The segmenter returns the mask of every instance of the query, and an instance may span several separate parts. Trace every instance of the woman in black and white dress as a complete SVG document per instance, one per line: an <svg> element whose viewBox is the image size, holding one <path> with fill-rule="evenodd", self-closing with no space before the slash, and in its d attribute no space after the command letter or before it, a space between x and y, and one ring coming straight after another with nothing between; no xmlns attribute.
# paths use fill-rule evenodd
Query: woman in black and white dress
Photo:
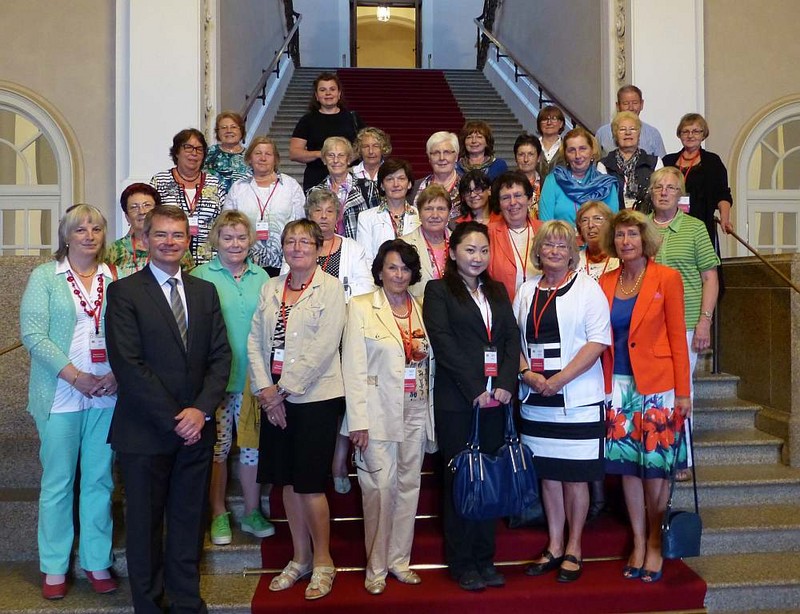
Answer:
<svg viewBox="0 0 800 614"><path fill-rule="evenodd" d="M608 304L598 284L588 276L578 271L578 253L574 229L564 221L554 220L544 224L534 239L533 256L542 274L522 284L514 300L514 310L521 335L520 388L522 427L522 441L532 449L537 472L542 481L543 501L548 521L549 542L547 548L525 571L527 575L539 575L558 569L558 582L570 582L578 579L582 573L581 537L589 506L589 493L587 483L602 478L604 469L604 385L600 356L611 341ZM565 541L566 526L570 534Z"/></svg>

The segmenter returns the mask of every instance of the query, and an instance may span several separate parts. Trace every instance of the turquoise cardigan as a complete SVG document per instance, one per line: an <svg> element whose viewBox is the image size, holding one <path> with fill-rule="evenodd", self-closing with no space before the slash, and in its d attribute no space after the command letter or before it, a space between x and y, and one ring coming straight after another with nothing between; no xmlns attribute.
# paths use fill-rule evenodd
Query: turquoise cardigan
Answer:
<svg viewBox="0 0 800 614"><path fill-rule="evenodd" d="M20 326L23 344L30 353L31 362L27 411L37 420L48 418L54 400L59 372L71 362L68 355L77 321L74 302L65 275L56 275L56 260L38 266L32 273L22 298L20 310ZM114 280L106 274L105 279L106 287ZM104 319L106 305L104 300L102 308L102 316Z"/></svg>

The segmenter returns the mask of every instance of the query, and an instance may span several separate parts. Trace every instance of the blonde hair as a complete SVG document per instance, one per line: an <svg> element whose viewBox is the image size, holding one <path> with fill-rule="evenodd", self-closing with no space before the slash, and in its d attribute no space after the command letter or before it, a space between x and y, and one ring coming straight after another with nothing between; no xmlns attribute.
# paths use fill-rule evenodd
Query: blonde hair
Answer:
<svg viewBox="0 0 800 614"><path fill-rule="evenodd" d="M208 240L212 247L217 249L219 244L219 237L222 229L226 227L232 227L241 224L246 228L248 236L248 248L252 246L256 240L256 234L252 223L247 215L238 210L224 210L215 220L209 232Z"/></svg>
<svg viewBox="0 0 800 614"><path fill-rule="evenodd" d="M69 235L82 223L87 220L92 224L96 224L101 226L103 231L102 245L96 257L97 262L101 262L105 260L106 252L107 220L99 209L89 204L76 204L67 209L59 222L58 231L58 246L53 258L61 263L67 257L69 250Z"/></svg>
<svg viewBox="0 0 800 614"><path fill-rule="evenodd" d="M569 255L568 268L572 270L577 270L579 263L579 255L577 243L576 233L573 227L563 220L551 220L544 223L535 234L532 248L531 259L534 265L540 269L542 268L540 254L543 244L550 239L557 239L566 241L568 246Z"/></svg>

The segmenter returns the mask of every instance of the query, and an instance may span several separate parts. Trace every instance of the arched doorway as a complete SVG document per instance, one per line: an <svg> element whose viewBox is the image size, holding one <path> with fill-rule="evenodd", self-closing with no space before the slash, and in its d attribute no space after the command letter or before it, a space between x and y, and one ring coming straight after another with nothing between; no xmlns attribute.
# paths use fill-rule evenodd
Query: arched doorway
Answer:
<svg viewBox="0 0 800 614"><path fill-rule="evenodd" d="M30 98L0 85L0 255L50 255L57 245L57 228L60 215L73 201L73 162L65 135L52 115Z"/></svg>
<svg viewBox="0 0 800 614"><path fill-rule="evenodd" d="M421 66L420 12L421 0L388 0L384 1L364 0L351 0L351 66L358 67L412 68Z"/></svg>
<svg viewBox="0 0 800 614"><path fill-rule="evenodd" d="M736 168L737 228L747 230L745 239L760 252L767 254L790 253L800 251L800 97L795 96L778 102L758 115L744 138ZM748 255L743 247L739 247L738 255Z"/></svg>

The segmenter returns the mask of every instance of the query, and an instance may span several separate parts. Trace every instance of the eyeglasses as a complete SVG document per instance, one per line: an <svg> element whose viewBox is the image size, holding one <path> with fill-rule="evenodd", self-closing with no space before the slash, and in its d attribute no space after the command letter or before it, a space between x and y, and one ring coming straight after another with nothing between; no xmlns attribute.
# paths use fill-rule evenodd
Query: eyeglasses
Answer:
<svg viewBox="0 0 800 614"><path fill-rule="evenodd" d="M542 123L552 123L562 121L559 117L555 116L549 116L541 118Z"/></svg>
<svg viewBox="0 0 800 614"><path fill-rule="evenodd" d="M380 468L373 470L369 470L364 466L364 462L363 453L360 448L354 448L351 458L351 463L353 467L360 471L370 474L375 474L383 469Z"/></svg>
<svg viewBox="0 0 800 614"><path fill-rule="evenodd" d="M597 226L604 224L606 222L606 218L604 216L596 215L594 216L586 216L582 217L579 221L579 226L589 226L590 222Z"/></svg>
<svg viewBox="0 0 800 614"><path fill-rule="evenodd" d="M298 245L302 247L308 247L315 244L311 239L305 238L301 238L297 239L293 238L287 238L284 242L284 248L297 246Z"/></svg>
<svg viewBox="0 0 800 614"><path fill-rule="evenodd" d="M524 192L514 192L516 193L500 195L498 199L500 203L506 204L510 203L514 200L520 200L527 199L527 194Z"/></svg>
<svg viewBox="0 0 800 614"><path fill-rule="evenodd" d="M639 132L639 129L634 127L621 127L623 128L618 128L618 132L626 134L636 133Z"/></svg>
<svg viewBox="0 0 800 614"><path fill-rule="evenodd" d="M230 124L232 125L219 126L218 130L225 131L232 130L240 128L239 127L239 126L235 124Z"/></svg>
<svg viewBox="0 0 800 614"><path fill-rule="evenodd" d="M704 131L701 129L684 129L680 131L680 135L683 136L699 136L703 135Z"/></svg>
<svg viewBox="0 0 800 614"><path fill-rule="evenodd" d="M565 252L569 250L569 246L566 244L556 244L548 242L542 243L542 248L550 251L554 251Z"/></svg>
<svg viewBox="0 0 800 614"><path fill-rule="evenodd" d="M348 157L347 154L343 153L328 153L326 154L325 155L325 159L329 161L344 160L346 161Z"/></svg>
<svg viewBox="0 0 800 614"><path fill-rule="evenodd" d="M448 158L455 155L457 151L451 150L435 150L430 152L429 156L435 158Z"/></svg>
<svg viewBox="0 0 800 614"><path fill-rule="evenodd" d="M477 186L472 188L468 188L465 192L467 196L482 195L484 191L485 191L489 188L487 187Z"/></svg>
<svg viewBox="0 0 800 614"><path fill-rule="evenodd" d="M150 210L155 207L155 203L131 203L126 206L127 211L133 211L137 212L140 211L145 212Z"/></svg>
<svg viewBox="0 0 800 614"><path fill-rule="evenodd" d="M681 190L678 186L670 185L662 185L658 184L651 187L651 193L657 193L666 191L669 194L673 194L677 193Z"/></svg>
<svg viewBox="0 0 800 614"><path fill-rule="evenodd" d="M193 146L190 144L186 143L181 146L182 151L189 153L194 152L200 154L204 153L204 146Z"/></svg>

